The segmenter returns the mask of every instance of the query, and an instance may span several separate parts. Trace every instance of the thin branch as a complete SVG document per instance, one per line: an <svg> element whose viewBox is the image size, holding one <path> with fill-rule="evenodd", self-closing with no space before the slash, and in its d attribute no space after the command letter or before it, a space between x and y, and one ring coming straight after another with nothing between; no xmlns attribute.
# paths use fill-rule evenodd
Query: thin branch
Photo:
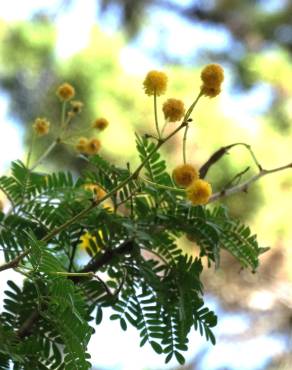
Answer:
<svg viewBox="0 0 292 370"><path fill-rule="evenodd" d="M93 257L87 265L77 273L73 274L69 278L76 284L80 283L85 278L93 275L89 273L94 273L98 270L104 266L108 264L115 258L129 253L133 250L134 246L134 240L126 240L118 247L116 249L108 250L101 256ZM21 339L31 334L33 327L41 317L40 313L36 308L24 322L19 329L16 335ZM68 272L64 274L68 276Z"/></svg>
<svg viewBox="0 0 292 370"><path fill-rule="evenodd" d="M210 203L222 198L224 198L233 194L243 191L243 192L247 192L250 185L258 180L264 176L290 168L292 168L292 163L289 163L289 164L269 170L261 169L259 173L243 183L221 191L216 193L211 196L208 203Z"/></svg>
<svg viewBox="0 0 292 370"><path fill-rule="evenodd" d="M133 240L126 240L118 247L114 249L107 249L105 253L92 258L89 262L84 268L79 271L82 272L95 272L101 268L102 267L106 265L115 257L123 255L129 253L133 250L134 246L134 244ZM74 282L78 282L80 280L76 279L73 279Z"/></svg>
<svg viewBox="0 0 292 370"><path fill-rule="evenodd" d="M1 265L0 268L0 272L11 268L15 268L18 267L19 263L29 254L30 250L31 249L28 249L26 250L12 260L6 263Z"/></svg>
<svg viewBox="0 0 292 370"><path fill-rule="evenodd" d="M212 166L218 161L226 154L228 154L229 149L230 149L236 146L244 146L249 152L255 164L259 170L260 172L262 169L262 167L258 161L250 145L247 144L242 142L237 142L239 143L234 143L227 146L222 147L212 154L210 158L207 161L200 169L200 178L205 178L211 166Z"/></svg>
<svg viewBox="0 0 292 370"><path fill-rule="evenodd" d="M110 193L107 194L107 195L102 198L99 202L93 202L87 207L74 216L70 219L60 226L54 229L50 232L43 238L40 241L47 242L62 231L86 215L99 204L104 200L108 198Z"/></svg>
<svg viewBox="0 0 292 370"><path fill-rule="evenodd" d="M79 234L78 240L74 244L72 247L72 250L71 255L69 260L69 264L68 271L71 272L73 268L75 271L74 264L74 260L77 249L78 243L79 245L79 240L83 233L83 228L82 228L80 233Z"/></svg>
<svg viewBox="0 0 292 370"><path fill-rule="evenodd" d="M185 165L187 161L186 160L186 149L187 135L189 127L189 125L188 123L185 127L185 129L183 139L183 162Z"/></svg>
<svg viewBox="0 0 292 370"><path fill-rule="evenodd" d="M161 140L157 137L153 135L146 133L145 132L144 137L147 138L145 139L150 138L157 141Z"/></svg>
<svg viewBox="0 0 292 370"><path fill-rule="evenodd" d="M143 247L139 247L142 249L149 252L150 253L154 255L161 261L162 261L165 266L167 266L167 268L170 268L170 265L169 264L164 257L160 255L156 252L155 251L144 246L141 246Z"/></svg>
<svg viewBox="0 0 292 370"><path fill-rule="evenodd" d="M157 106L157 95L155 90L154 92L154 111L155 123L157 134L159 139L161 138L161 134L160 132L158 119Z"/></svg>
<svg viewBox="0 0 292 370"><path fill-rule="evenodd" d="M168 190L181 193L185 193L185 191L184 189L172 187L160 184L149 180L141 176L140 175L140 179L145 182L150 184L158 188L165 189L163 190Z"/></svg>
<svg viewBox="0 0 292 370"><path fill-rule="evenodd" d="M225 190L229 188L230 187L235 184L235 180L237 184L238 184L238 183L241 179L243 175L249 171L250 167L249 166L247 167L243 170L235 175L225 186Z"/></svg>
<svg viewBox="0 0 292 370"><path fill-rule="evenodd" d="M41 164L46 157L50 154L55 147L60 141L60 139L58 138L53 141L42 155L35 163L30 169L30 171L33 171L37 166Z"/></svg>
<svg viewBox="0 0 292 370"><path fill-rule="evenodd" d="M113 294L110 290L108 286L106 284L97 274L93 274L93 277L97 279L102 285L105 290L110 297L114 296L113 295Z"/></svg>
<svg viewBox="0 0 292 370"><path fill-rule="evenodd" d="M113 294L113 296L118 296L123 286L127 276L127 270L124 270L124 274L122 280L120 284L116 290Z"/></svg>
<svg viewBox="0 0 292 370"><path fill-rule="evenodd" d="M34 310L31 314L24 322L19 329L17 333L17 335L19 338L23 338L31 333L32 329L34 325L38 320L40 318L40 314L38 310Z"/></svg>
<svg viewBox="0 0 292 370"><path fill-rule="evenodd" d="M31 157L34 143L35 142L36 134L34 130L32 136L32 137L29 148L28 154L27 156L26 167L29 168L30 162Z"/></svg>

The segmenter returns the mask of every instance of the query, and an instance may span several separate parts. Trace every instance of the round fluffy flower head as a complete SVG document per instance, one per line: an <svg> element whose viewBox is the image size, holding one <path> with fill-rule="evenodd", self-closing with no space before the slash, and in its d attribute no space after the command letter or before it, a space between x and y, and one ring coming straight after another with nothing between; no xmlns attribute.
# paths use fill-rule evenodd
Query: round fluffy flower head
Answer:
<svg viewBox="0 0 292 370"><path fill-rule="evenodd" d="M160 71L153 70L149 72L148 73L143 83L143 84L145 91L146 94L150 96L155 94L156 92L157 97L165 93L167 86L168 77L167 76L164 72Z"/></svg>
<svg viewBox="0 0 292 370"><path fill-rule="evenodd" d="M193 181L198 179L198 173L197 169L193 166L189 164L183 164L178 166L173 170L172 175L174 181L178 186L183 187L187 187L192 184Z"/></svg>
<svg viewBox="0 0 292 370"><path fill-rule="evenodd" d="M100 149L101 145L100 141L98 139L94 138L93 138L89 140L86 145L86 154L91 155L97 154Z"/></svg>
<svg viewBox="0 0 292 370"><path fill-rule="evenodd" d="M85 190L92 191L92 193L94 194L94 198L97 202L98 201L103 198L106 194L106 193L99 185L95 184L87 184L84 186Z"/></svg>
<svg viewBox="0 0 292 370"><path fill-rule="evenodd" d="M212 193L212 189L210 184L206 181L201 179L196 179L190 186L186 188L186 192L187 198L191 201L193 205L203 205L207 203Z"/></svg>
<svg viewBox="0 0 292 370"><path fill-rule="evenodd" d="M181 120L184 116L185 112L185 108L184 104L181 100L170 98L163 104L163 108L162 108L165 118L165 119L169 119L169 121L174 122Z"/></svg>
<svg viewBox="0 0 292 370"><path fill-rule="evenodd" d="M206 66L205 66L201 73L201 79L203 83L204 86L216 88L220 87L220 86L224 79L224 71L222 67L218 64L210 64Z"/></svg>
<svg viewBox="0 0 292 370"><path fill-rule="evenodd" d="M75 147L77 151L79 151L81 153L86 154L88 142L88 139L84 137L80 137L82 138L79 138L77 143Z"/></svg>
<svg viewBox="0 0 292 370"><path fill-rule="evenodd" d="M34 131L38 134L36 135L42 136L48 134L50 125L50 122L45 118L37 118L34 123L33 126Z"/></svg>
<svg viewBox="0 0 292 370"><path fill-rule="evenodd" d="M68 83L64 83L58 87L57 92L56 92L61 101L67 101L71 99L75 96L75 90L73 86Z"/></svg>
<svg viewBox="0 0 292 370"><path fill-rule="evenodd" d="M0 212L3 212L4 206L4 204L2 200L0 198Z"/></svg>
<svg viewBox="0 0 292 370"><path fill-rule="evenodd" d="M108 120L107 120L104 118L99 118L97 119L93 122L92 127L101 131L105 129L109 124Z"/></svg>

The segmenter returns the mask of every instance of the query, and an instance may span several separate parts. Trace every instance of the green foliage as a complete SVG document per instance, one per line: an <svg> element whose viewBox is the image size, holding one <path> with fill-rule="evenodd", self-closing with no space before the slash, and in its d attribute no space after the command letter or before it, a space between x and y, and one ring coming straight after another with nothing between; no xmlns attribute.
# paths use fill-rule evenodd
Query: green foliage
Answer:
<svg viewBox="0 0 292 370"><path fill-rule="evenodd" d="M122 330L127 330L128 325L132 325L140 332L141 346L149 343L155 352L165 355L165 361L169 362L174 356L179 363L184 363L183 353L188 347L188 335L192 327L214 345L215 339L212 329L217 323L216 315L204 305L203 288L200 277L203 268L202 259L207 257L208 265L220 266L220 250L224 248L236 257L243 267L257 268L259 255L263 252L247 227L231 219L224 208L218 207L211 211L201 206L194 207L186 201L182 192L176 191L166 170L166 164L157 151L148 161L149 154L156 150L152 140L137 136L137 149L142 163L145 163L145 175L131 178L131 171L113 165L97 155L90 158L90 168L79 178L73 179L70 174L62 173L42 174L30 171L19 161L12 163L11 175L0 177L0 186L12 203L11 212L1 216L0 240L7 262L24 252L26 256L19 262L18 271L23 273L25 278L22 289L9 280L9 290L5 291L4 310L0 316L0 365L2 369L8 368L9 359L13 362L16 369L25 369L27 365L42 369L89 369L91 365L86 348L93 331L89 324L95 318L95 324L101 324L104 309L112 308L111 319L117 321ZM92 257L87 266L78 266L78 253L80 238L86 231L96 237L98 249L88 246ZM100 205L96 206L92 194L83 187L89 183L97 184L107 192L111 192L112 207ZM185 234L199 246L200 254L195 258L186 255L177 245L177 239ZM107 273L105 282L96 274L100 272ZM86 208L91 209L81 217L76 216ZM143 182L143 176L153 182Z"/></svg>

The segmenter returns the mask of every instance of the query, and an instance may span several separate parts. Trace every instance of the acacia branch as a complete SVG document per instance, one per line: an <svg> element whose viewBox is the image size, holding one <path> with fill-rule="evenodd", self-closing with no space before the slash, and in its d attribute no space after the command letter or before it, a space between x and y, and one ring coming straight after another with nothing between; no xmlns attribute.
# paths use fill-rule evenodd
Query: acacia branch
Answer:
<svg viewBox="0 0 292 370"><path fill-rule="evenodd" d="M76 275L71 276L67 277L76 284L82 282L86 278L90 277L90 275L84 276L77 275L79 274L85 274L90 272L94 273L104 266L110 263L114 258L118 258L124 255L129 253L133 250L134 246L134 240L125 240L120 246L115 249L109 249L101 256L93 257L85 267L78 271ZM41 315L38 309L32 310L32 312L20 327L17 332L17 337L21 339L31 334L33 327L41 317ZM97 277L93 275L92 277Z"/></svg>
<svg viewBox="0 0 292 370"><path fill-rule="evenodd" d="M36 322L37 322L40 317L40 314L38 310L36 308L31 314L24 322L19 329L17 333L18 338L22 339L23 338L31 333L32 328Z"/></svg>
<svg viewBox="0 0 292 370"><path fill-rule="evenodd" d="M226 154L228 154L229 149L230 149L236 146L242 146L246 148L249 152L253 160L259 171L261 171L262 167L256 157L250 145L243 142L237 142L239 143L235 143L222 147L212 154L210 158L206 161L204 165L202 165L199 171L200 175L200 178L204 179L206 177L207 173L212 166L218 161Z"/></svg>
<svg viewBox="0 0 292 370"><path fill-rule="evenodd" d="M113 195L131 181L138 178L139 174L151 157L157 152L160 147L164 144L178 132L188 124L188 120L194 108L202 94L200 92L198 96L190 107L184 117L181 124L174 130L168 135L164 138L159 139L156 145L153 149L145 158L132 174L114 188L103 197L97 201L95 201L87 207L58 227L49 232L45 237L40 240L43 242L47 242L64 230L87 215L95 208ZM8 262L0 266L0 271L3 271L7 269L17 267L20 261L26 257L30 252L30 248L29 248L11 261Z"/></svg>
<svg viewBox="0 0 292 370"><path fill-rule="evenodd" d="M292 168L292 162L289 164L269 170L261 169L258 174L250 178L250 179L243 183L229 188L216 193L211 196L208 203L214 202L215 201L221 198L224 198L233 194L243 191L243 192L247 192L250 185L258 180L264 176L290 168Z"/></svg>
<svg viewBox="0 0 292 370"><path fill-rule="evenodd" d="M261 177L290 168L292 168L292 163L269 170L261 169L258 174L252 177L244 183L225 189L213 194L210 198L208 203L211 203L219 199L224 198L239 192L247 192L250 185L260 179ZM72 224L72 220L76 221L89 212L96 205L91 205L82 211L74 217L57 229L52 232L42 239L42 241L48 241L49 239L68 226ZM12 260L0 266L0 272L10 268L14 268L18 267L19 263L30 253L30 249L27 249L18 256ZM103 255L105 259L109 258L112 251L109 251L109 254L105 254ZM92 270L84 270L83 272L87 272Z"/></svg>
<svg viewBox="0 0 292 370"><path fill-rule="evenodd" d="M19 263L29 254L30 250L31 249L28 249L26 250L10 261L1 265L0 268L0 272L11 268L15 268L18 267Z"/></svg>

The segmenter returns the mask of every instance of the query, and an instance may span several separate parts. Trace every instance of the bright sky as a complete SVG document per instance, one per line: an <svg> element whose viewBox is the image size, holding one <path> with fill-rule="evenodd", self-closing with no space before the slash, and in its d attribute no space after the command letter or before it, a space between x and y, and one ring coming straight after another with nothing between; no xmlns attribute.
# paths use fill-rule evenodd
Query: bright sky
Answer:
<svg viewBox="0 0 292 370"><path fill-rule="evenodd" d="M208 42L212 48L219 44L223 47L229 43L229 35L223 30L215 33L210 30L195 28L187 22L183 23L171 13L162 14L157 10L150 22L149 31L140 37L138 41L122 51L120 60L126 71L142 75L149 69L157 66L157 62L145 54L155 47L157 27L166 31L166 48L172 48L175 44L175 51L180 57L186 56L204 43ZM102 324L97 328L89 347L94 365L102 368L120 370L140 370L154 368L167 369L176 365L175 361L166 366L163 357L155 354L149 345L142 349L138 348L139 338L137 331L131 328L124 334L117 323L105 319ZM275 338L259 338L256 343L251 340L246 342L245 346L240 346L236 343L221 341L212 349L197 333L193 333L190 342L190 349L186 357L189 359L204 348L211 349L205 357L201 370L214 370L222 366L230 367L234 370L250 370L259 368L263 359L270 355L280 353L283 349L283 343ZM63 58L67 58L86 45L92 25L95 23L97 11L95 0L86 0L86 7L84 1L77 1L75 6L71 11L57 19L58 38L57 47L58 54ZM8 117L7 106L7 97L0 95L0 169L6 171L9 161L23 156L21 141L23 133L19 127ZM33 11L39 8L52 7L60 2L56 0L8 0L0 9L0 18L10 21L29 19ZM259 86L251 96L239 101L226 95L227 104L229 115L233 110L237 117L242 117L242 125L247 125L256 131L256 126L253 121L252 114L247 115L246 111L258 114L258 107L255 102L269 99L266 89ZM246 320L240 316L231 317L220 313L220 321L215 333L220 334L230 334L230 327L234 333L240 333L248 324ZM103 21L104 28L110 30L109 24L116 22L113 15ZM216 311L220 308L211 302ZM9 272L14 279L20 276L14 277L15 273Z"/></svg>

